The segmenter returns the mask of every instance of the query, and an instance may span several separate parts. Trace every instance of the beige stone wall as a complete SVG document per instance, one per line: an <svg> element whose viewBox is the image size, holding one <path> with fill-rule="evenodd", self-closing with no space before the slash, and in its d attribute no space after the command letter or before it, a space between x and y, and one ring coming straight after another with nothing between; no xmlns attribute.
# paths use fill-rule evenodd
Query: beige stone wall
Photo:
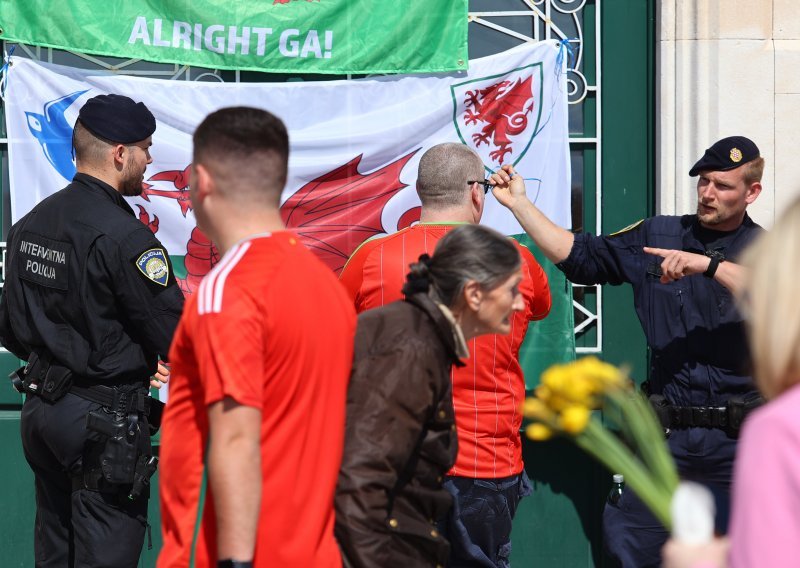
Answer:
<svg viewBox="0 0 800 568"><path fill-rule="evenodd" d="M696 206L695 179L688 177L688 170L710 144L722 137L738 134L747 136L756 142L766 160L763 193L749 211L756 221L768 227L787 202L800 194L800 0L659 0L657 62L657 203L661 214L681 214L694 211Z"/></svg>

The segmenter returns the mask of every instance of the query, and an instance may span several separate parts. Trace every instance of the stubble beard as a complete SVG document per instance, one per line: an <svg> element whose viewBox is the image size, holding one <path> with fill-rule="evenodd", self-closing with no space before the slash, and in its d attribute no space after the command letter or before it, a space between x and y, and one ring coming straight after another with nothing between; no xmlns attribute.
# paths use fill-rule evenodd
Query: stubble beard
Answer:
<svg viewBox="0 0 800 568"><path fill-rule="evenodd" d="M719 210L715 210L711 213L702 213L701 210L702 204L698 203L697 209L696 213L699 221L703 224L707 226L714 226L719 224L723 222L724 220Z"/></svg>
<svg viewBox="0 0 800 568"><path fill-rule="evenodd" d="M124 172L125 176L120 184L120 193L124 196L131 197L140 196L143 191L143 172L140 174L134 171L133 167L126 167Z"/></svg>

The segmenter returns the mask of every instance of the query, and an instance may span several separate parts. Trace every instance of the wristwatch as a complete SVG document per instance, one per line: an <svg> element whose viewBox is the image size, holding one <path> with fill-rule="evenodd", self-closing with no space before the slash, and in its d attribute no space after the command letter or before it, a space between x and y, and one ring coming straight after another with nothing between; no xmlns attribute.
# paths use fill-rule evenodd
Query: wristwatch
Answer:
<svg viewBox="0 0 800 568"><path fill-rule="evenodd" d="M725 257L724 253L719 250L707 250L703 253L710 258L710 262L707 269L703 274L704 276L709 278L713 278L716 272L718 267L721 262L725 261Z"/></svg>

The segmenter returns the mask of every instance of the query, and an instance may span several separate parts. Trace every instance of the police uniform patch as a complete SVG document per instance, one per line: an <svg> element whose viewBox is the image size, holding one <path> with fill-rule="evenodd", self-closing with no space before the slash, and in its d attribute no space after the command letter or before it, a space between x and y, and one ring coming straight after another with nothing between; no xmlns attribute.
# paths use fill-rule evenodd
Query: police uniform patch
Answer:
<svg viewBox="0 0 800 568"><path fill-rule="evenodd" d="M142 253L135 262L138 269L142 274L150 280L156 283L166 287L169 279L169 265L164 250L160 248L153 248Z"/></svg>
<svg viewBox="0 0 800 568"><path fill-rule="evenodd" d="M643 219L631 224L620 230L610 234L609 237L612 237L623 234L632 230L636 228L641 225L645 221Z"/></svg>
<svg viewBox="0 0 800 568"><path fill-rule="evenodd" d="M11 251L15 258L20 278L47 287L64 291L68 290L69 270L69 261L72 255L72 248L70 244L41 236L30 232L23 231L16 250Z"/></svg>

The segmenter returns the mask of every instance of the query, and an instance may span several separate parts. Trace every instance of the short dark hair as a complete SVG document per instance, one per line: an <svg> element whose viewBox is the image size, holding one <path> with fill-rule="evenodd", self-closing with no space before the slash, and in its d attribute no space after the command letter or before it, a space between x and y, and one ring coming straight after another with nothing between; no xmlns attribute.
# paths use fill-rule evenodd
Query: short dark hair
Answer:
<svg viewBox="0 0 800 568"><path fill-rule="evenodd" d="M473 224L464 224L450 231L438 242L432 257L422 256L418 262L411 265L404 292L408 294L423 291L427 288L446 306L453 307L461 295L465 285L471 280L476 281L484 290L491 290L503 283L521 267L521 256L511 239L490 228Z"/></svg>
<svg viewBox="0 0 800 568"><path fill-rule="evenodd" d="M193 157L194 163L206 166L217 179L223 192L251 193L255 190L267 197L272 202L278 202L287 178L289 147L288 132L283 122L270 112L252 107L231 107L218 110L208 115L197 128L193 136L194 150Z"/></svg>
<svg viewBox="0 0 800 568"><path fill-rule="evenodd" d="M74 124L72 142L75 153L76 164L86 164L99 165L106 157L109 149L114 147L114 143L103 138L95 134L85 127L79 119Z"/></svg>

